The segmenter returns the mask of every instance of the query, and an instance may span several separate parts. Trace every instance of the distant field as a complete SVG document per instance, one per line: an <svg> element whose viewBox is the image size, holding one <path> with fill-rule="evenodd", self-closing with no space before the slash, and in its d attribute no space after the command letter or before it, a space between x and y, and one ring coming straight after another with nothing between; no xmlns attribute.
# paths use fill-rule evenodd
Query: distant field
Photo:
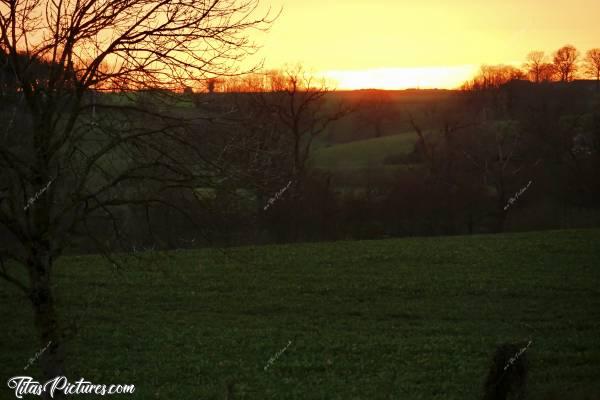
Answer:
<svg viewBox="0 0 600 400"><path fill-rule="evenodd" d="M66 257L57 267L55 284L61 314L79 322L78 334L68 344L69 373L96 383L136 384L136 394L117 398L185 400L225 399L225 382L234 382L234 399L430 399L451 400L480 399L480 389L495 345L506 340L533 340L527 354L531 361L530 399L540 399L540 393L555 388L569 395L560 399L575 399L574 390L600 390L600 230L581 230L464 237L407 239L235 248L227 251L228 258L218 251L181 251L164 258L149 252L144 260L130 260L120 275L97 256ZM3 379L24 374L23 367L41 347L32 334L32 316L27 302L17 297L17 291L0 282L0 300L3 325L0 375ZM0 390L1 399L15 398L4 384ZM286 348L266 370L267 361ZM37 363L26 374L39 374Z"/></svg>
<svg viewBox="0 0 600 400"><path fill-rule="evenodd" d="M383 166L386 157L397 155L406 155L412 151L417 138L416 132L406 132L398 135L388 136L378 138L363 140L320 148L315 151L313 157L313 162L315 167L326 169L353 168L361 168Z"/></svg>

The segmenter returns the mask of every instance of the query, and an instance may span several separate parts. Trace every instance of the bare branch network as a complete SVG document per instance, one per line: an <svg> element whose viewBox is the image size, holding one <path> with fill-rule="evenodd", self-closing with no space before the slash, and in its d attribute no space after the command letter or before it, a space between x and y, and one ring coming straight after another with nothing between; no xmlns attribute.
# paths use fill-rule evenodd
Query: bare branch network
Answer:
<svg viewBox="0 0 600 400"><path fill-rule="evenodd" d="M56 261L78 235L87 236L112 263L114 247L102 240L112 235L112 242L125 244L121 228L123 206L139 209L150 219L150 208L157 206L188 216L186 205L195 200L195 190L223 175L223 166L215 162L208 134L210 130L205 116L187 113L183 108L165 107L160 101L173 101L169 91L195 85L210 78L247 72L239 67L241 60L259 49L248 37L250 31L268 29L272 21L269 10L262 12L257 0L0 0L0 146L0 236L4 239L0 245L0 276L23 291L31 301L40 341L53 344L40 360L46 378L65 374L63 343L55 310L51 276ZM98 227L112 227L106 233Z"/></svg>
<svg viewBox="0 0 600 400"><path fill-rule="evenodd" d="M2 50L11 55L11 63L18 77L25 77L37 61L44 61L52 68L45 83L49 90L60 89L60 82L78 83L78 86L115 89L137 89L150 86L155 87L180 88L187 83L213 76L236 73L236 62L256 51L257 46L247 38L248 29L266 29L271 21L268 15L257 17L258 0L215 0L205 1L170 0L62 1L19 1L3 0L0 4L0 29ZM19 59L17 53L24 53L28 57Z"/></svg>

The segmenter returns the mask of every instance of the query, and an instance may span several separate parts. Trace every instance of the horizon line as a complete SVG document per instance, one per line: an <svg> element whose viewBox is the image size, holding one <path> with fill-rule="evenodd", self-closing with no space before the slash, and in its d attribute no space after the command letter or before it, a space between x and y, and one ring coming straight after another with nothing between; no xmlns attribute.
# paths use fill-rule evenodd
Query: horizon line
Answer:
<svg viewBox="0 0 600 400"><path fill-rule="evenodd" d="M419 89L442 89L449 90L458 89L466 81L473 77L480 65L468 64L461 65L441 66L395 67L381 67L362 69L346 69L324 70L319 71L314 74L334 83L335 90L354 90L371 89L394 90Z"/></svg>

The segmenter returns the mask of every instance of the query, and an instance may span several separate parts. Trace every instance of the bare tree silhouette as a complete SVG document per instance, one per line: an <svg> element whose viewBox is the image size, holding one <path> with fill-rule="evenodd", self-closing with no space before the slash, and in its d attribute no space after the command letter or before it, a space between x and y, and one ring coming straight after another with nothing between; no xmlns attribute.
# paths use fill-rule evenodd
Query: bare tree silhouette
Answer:
<svg viewBox="0 0 600 400"><path fill-rule="evenodd" d="M533 82L538 83L542 81L542 76L546 57L544 51L531 51L527 56L526 62L524 66L530 78Z"/></svg>
<svg viewBox="0 0 600 400"><path fill-rule="evenodd" d="M463 86L463 90L484 90L495 89L513 80L525 79L525 74L520 69L513 66L505 65L482 65L479 71L472 81L466 82Z"/></svg>
<svg viewBox="0 0 600 400"><path fill-rule="evenodd" d="M124 93L144 89L180 89L210 77L245 72L236 66L241 59L258 48L246 36L249 29L267 29L272 20L268 14L258 14L258 0L221 0L199 1L175 0L111 0L51 1L0 0L0 53L5 62L4 71L15 79L12 87L2 91L6 102L13 102L18 118L11 124L3 120L6 131L0 139L0 186L5 194L0 203L0 227L11 239L0 245L0 276L17 287L30 299L40 343L53 343L40 359L44 376L49 379L65 373L64 347L55 306L52 279L55 263L76 235L87 235L97 243L99 251L116 263L110 251L90 230L88 222L93 218L102 218L112 223L116 240L122 240L117 208L127 205L148 208L159 204L176 207L162 196L170 191L187 189L188 193L215 174L216 167L199 143L197 128L181 115L161 111L160 107L140 107L138 102L126 101ZM161 96L150 95L151 102ZM35 201L24 207L34 195ZM98 97L100 91L110 92Z"/></svg>
<svg viewBox="0 0 600 400"><path fill-rule="evenodd" d="M597 90L600 90L600 48L595 48L589 50L586 54L585 61L586 74L592 78L596 79L597 85Z"/></svg>
<svg viewBox="0 0 600 400"><path fill-rule="evenodd" d="M540 67L540 81L543 82L549 82L556 81L558 73L556 68L554 64L549 62L547 63L543 63Z"/></svg>
<svg viewBox="0 0 600 400"><path fill-rule="evenodd" d="M572 45L566 45L561 48L555 52L553 59L554 65L560 77L560 82L569 82L573 80L578 69L577 63L580 55L579 51Z"/></svg>
<svg viewBox="0 0 600 400"><path fill-rule="evenodd" d="M328 104L327 96L330 91L325 82L316 78L298 65L291 67L287 67L280 72L271 74L269 86L270 90L259 97L263 108L270 111L280 124L282 133L290 144L290 152L292 161L291 170L291 175L296 182L301 182L306 173L307 164L314 139L328 128L330 124L351 112L351 108L341 103L334 103Z"/></svg>
<svg viewBox="0 0 600 400"><path fill-rule="evenodd" d="M254 101L248 114L253 119L245 124L249 129L259 132L257 144L259 151L257 155L261 165L268 160L271 166L277 165L278 176L272 176L264 180L265 183L279 181L279 186L271 188L278 192L289 180L293 182L288 198L292 200L292 207L298 209L308 172L308 164L314 140L326 131L331 124L352 112L353 108L327 95L331 92L325 82L316 78L300 65L286 67L280 71L270 71L261 83L252 85L253 90L261 86L265 89L253 95ZM292 233L295 240L298 235L298 216L291 214Z"/></svg>

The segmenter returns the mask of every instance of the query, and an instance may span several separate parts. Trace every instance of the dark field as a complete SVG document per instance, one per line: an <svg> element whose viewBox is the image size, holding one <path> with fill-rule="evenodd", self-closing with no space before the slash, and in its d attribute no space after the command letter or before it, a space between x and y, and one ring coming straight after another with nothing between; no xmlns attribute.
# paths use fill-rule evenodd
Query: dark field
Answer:
<svg viewBox="0 0 600 400"><path fill-rule="evenodd" d="M72 382L80 377L95 383L135 383L136 393L121 398L185 400L220 399L230 398L241 399L480 399L482 386L495 345L507 341L533 341L526 353L530 360L529 398L541 399L554 390L560 399L585 398L575 393L599 394L600 390L600 230L571 230L483 236L347 242L236 248L223 253L213 250L171 252L167 255L147 253L140 259L130 259L119 273L98 256L69 256L56 265L55 287L67 337L68 364ZM11 286L0 285L1 317L4 324L0 366L1 376L40 375L37 362L25 373L22 369L41 346L35 339L30 306ZM15 395L4 384L0 397L7 400Z"/></svg>

